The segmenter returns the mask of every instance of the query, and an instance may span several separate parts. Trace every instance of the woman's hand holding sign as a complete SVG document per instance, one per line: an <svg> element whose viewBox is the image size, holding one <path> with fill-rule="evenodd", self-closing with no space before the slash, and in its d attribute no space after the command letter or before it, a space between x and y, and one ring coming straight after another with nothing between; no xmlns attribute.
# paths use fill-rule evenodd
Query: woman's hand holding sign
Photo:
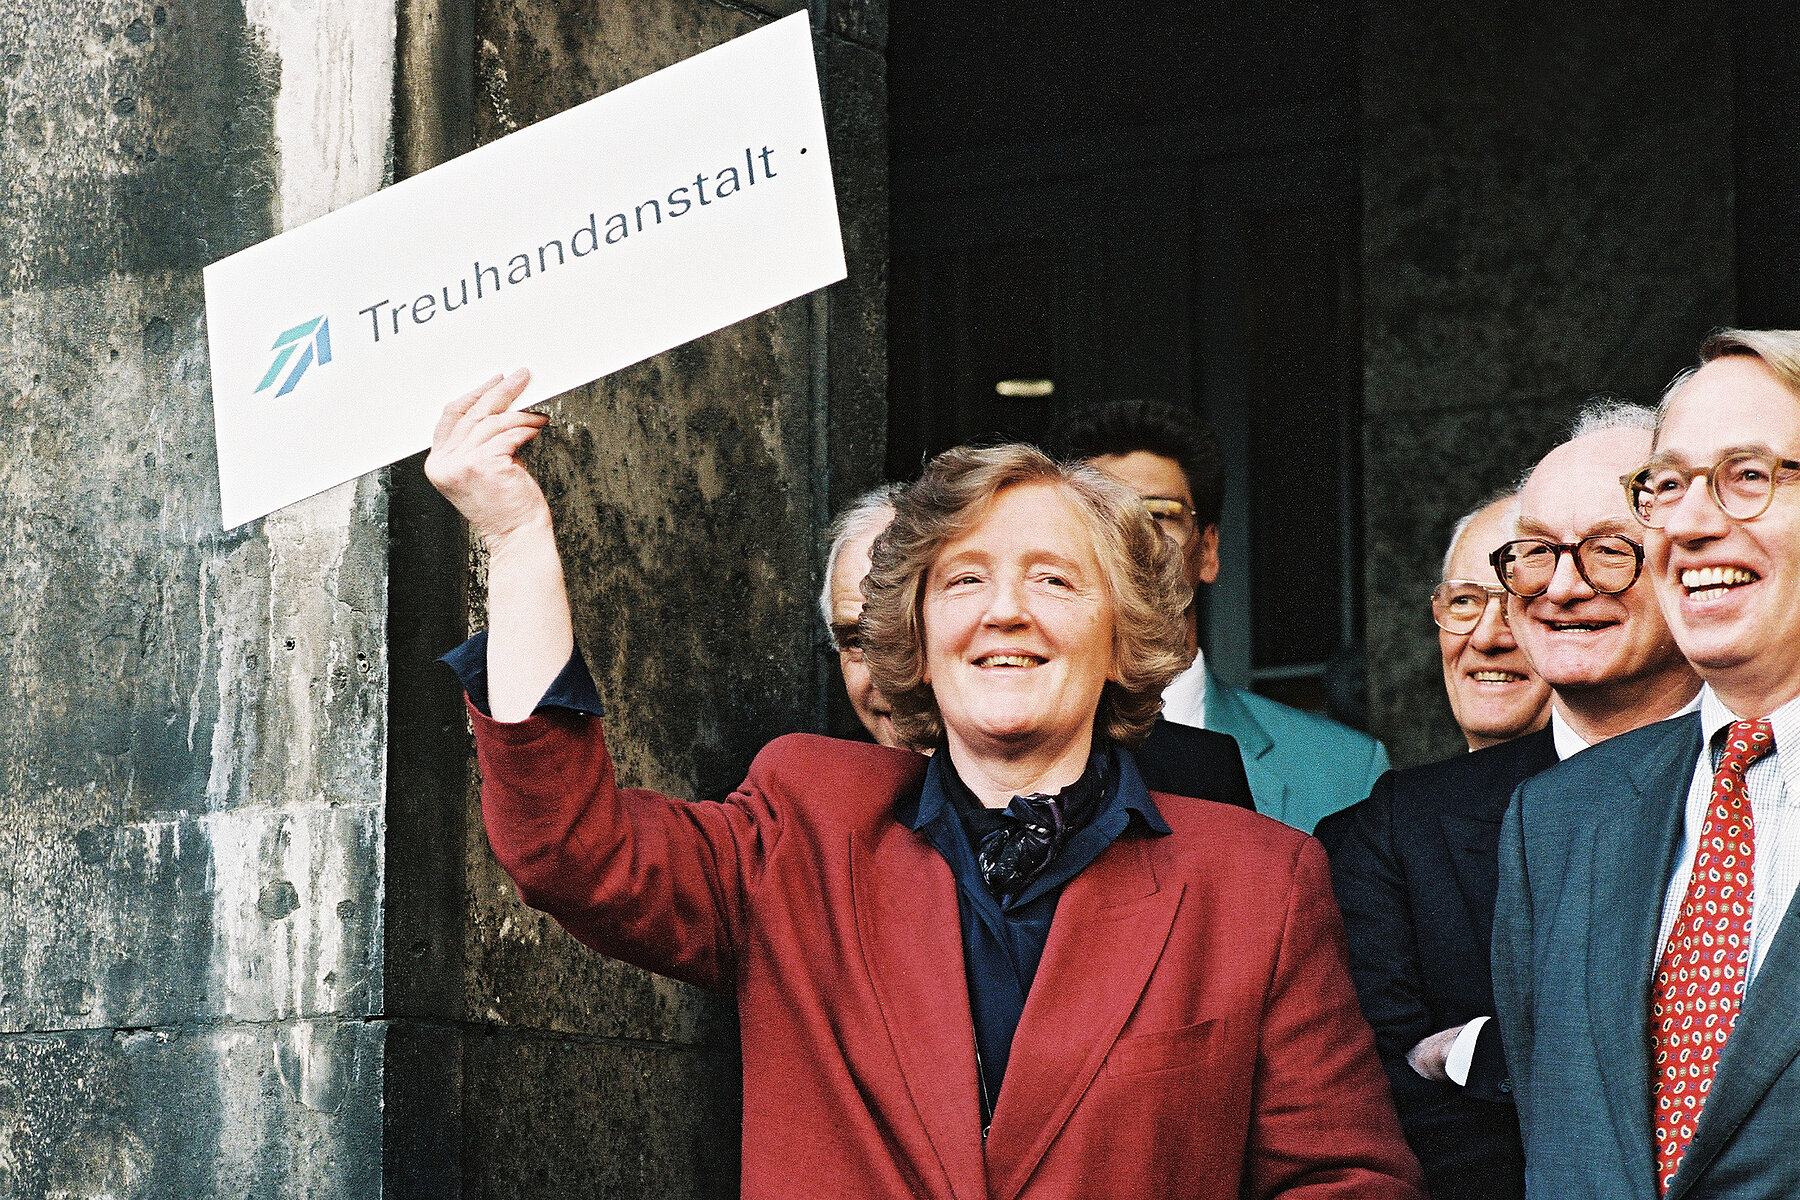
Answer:
<svg viewBox="0 0 1800 1200"><path fill-rule="evenodd" d="M529 371L522 368L507 376L495 376L447 404L435 429L432 448L424 467L428 480L454 504L490 549L513 535L539 525L548 527L550 519L547 504L535 479L512 456L549 422L545 415L527 410L507 411L529 382Z"/></svg>
<svg viewBox="0 0 1800 1200"><path fill-rule="evenodd" d="M548 505L536 480L514 457L549 421L542 413L507 410L529 382L529 371L521 368L506 376L492 378L449 403L440 417L424 470L428 479L463 514L489 551L489 639L487 652L490 711L497 721L513 722L527 718L568 660L573 648L572 620Z"/></svg>

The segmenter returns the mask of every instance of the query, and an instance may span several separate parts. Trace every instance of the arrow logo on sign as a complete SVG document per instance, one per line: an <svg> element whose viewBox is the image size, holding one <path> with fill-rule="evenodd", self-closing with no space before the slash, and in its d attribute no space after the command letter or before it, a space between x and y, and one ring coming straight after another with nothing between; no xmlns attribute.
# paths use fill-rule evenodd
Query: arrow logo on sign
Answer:
<svg viewBox="0 0 1800 1200"><path fill-rule="evenodd" d="M255 392L259 393L269 388L298 350L299 358L275 395L277 399L291 392L308 368L316 362L321 366L329 363L332 359L328 318L321 316L280 334L271 347L278 352Z"/></svg>

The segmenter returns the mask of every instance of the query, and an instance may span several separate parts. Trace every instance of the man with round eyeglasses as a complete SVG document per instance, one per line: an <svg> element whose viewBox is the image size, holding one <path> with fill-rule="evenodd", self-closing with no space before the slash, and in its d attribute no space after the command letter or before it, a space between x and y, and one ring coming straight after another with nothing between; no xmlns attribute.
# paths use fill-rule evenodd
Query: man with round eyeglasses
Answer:
<svg viewBox="0 0 1800 1200"><path fill-rule="evenodd" d="M1639 526L1645 574L1679 648L1705 682L1692 713L1618 737L1522 786L1506 819L1500 852L1501 886L1494 926L1495 991L1517 1090L1531 1188L1538 1194L1762 1200L1800 1195L1800 1159L1792 1149L1800 1098L1800 919L1792 913L1800 870L1800 557L1800 361L1800 332L1723 330L1706 340L1699 367L1678 376L1665 394L1652 445L1622 472L1622 498Z"/></svg>
<svg viewBox="0 0 1800 1200"><path fill-rule="evenodd" d="M1515 538L1496 549L1490 559L1499 583L1513 596L1511 627L1522 649L1553 692L1551 726L1559 758L1567 758L1593 744L1679 712L1698 694L1699 681L1677 648L1649 582L1643 579L1643 533L1618 486L1618 475L1648 458L1655 415L1648 409L1614 402L1594 409L1577 426L1577 436L1546 454L1522 486Z"/></svg>
<svg viewBox="0 0 1800 1200"><path fill-rule="evenodd" d="M1598 741L1670 716L1690 702L1699 685L1672 642L1647 580L1641 580L1641 536L1617 484L1617 474L1647 457L1655 415L1647 408L1600 400L1583 411L1569 441L1549 452L1525 480L1509 523L1474 558L1489 563L1505 593L1509 630L1551 692L1551 725L1536 732L1441 762L1388 774L1366 802L1321 827L1348 936L1353 978L1376 1039L1407 1138L1423 1165L1434 1200L1517 1200L1525 1194L1525 1155L1512 1102L1511 1044L1499 1035L1489 958L1501 821L1517 785ZM1542 1195L1609 1194L1603 1189L1583 1193L1551 1189ZM1499 608L1482 592L1483 613Z"/></svg>

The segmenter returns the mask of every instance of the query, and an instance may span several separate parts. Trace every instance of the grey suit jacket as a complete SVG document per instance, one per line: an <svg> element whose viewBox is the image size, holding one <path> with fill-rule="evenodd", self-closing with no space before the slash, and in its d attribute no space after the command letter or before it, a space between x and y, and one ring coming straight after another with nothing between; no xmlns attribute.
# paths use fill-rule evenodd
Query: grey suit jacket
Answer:
<svg viewBox="0 0 1800 1200"><path fill-rule="evenodd" d="M1521 784L1502 824L1493 950L1495 998L1524 1137L1528 1197L1657 1200L1648 1017L1662 903L1682 837L1685 800L1700 747L1699 716L1692 713L1611 739ZM1800 916L1797 896L1745 999L1690 1145L1668 1199L1791 1200L1800 1196Z"/></svg>

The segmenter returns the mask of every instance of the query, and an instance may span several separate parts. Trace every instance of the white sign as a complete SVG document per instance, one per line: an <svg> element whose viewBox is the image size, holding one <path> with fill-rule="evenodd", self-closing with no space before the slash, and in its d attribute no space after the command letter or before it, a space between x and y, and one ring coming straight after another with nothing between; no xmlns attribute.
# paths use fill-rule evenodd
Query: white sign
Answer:
<svg viewBox="0 0 1800 1200"><path fill-rule="evenodd" d="M808 19L802 11L579 106L205 268L205 289L224 528L230 528L424 449L444 403L495 373L526 365L533 375L518 407L535 403L846 277Z"/></svg>

